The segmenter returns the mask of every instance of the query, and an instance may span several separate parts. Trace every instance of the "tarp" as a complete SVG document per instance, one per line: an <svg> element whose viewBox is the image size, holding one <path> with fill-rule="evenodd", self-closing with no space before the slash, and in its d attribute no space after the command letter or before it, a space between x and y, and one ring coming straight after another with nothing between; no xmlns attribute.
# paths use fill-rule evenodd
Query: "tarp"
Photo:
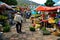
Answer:
<svg viewBox="0 0 60 40"><path fill-rule="evenodd" d="M57 10L57 7L51 7L43 6L39 6L34 10L39 11L53 11Z"/></svg>
<svg viewBox="0 0 60 40"><path fill-rule="evenodd" d="M0 1L0 7L5 7L9 9L12 9L12 7L3 2Z"/></svg>
<svg viewBox="0 0 60 40"><path fill-rule="evenodd" d="M37 13L37 12L33 10L31 11L32 15L38 14Z"/></svg>

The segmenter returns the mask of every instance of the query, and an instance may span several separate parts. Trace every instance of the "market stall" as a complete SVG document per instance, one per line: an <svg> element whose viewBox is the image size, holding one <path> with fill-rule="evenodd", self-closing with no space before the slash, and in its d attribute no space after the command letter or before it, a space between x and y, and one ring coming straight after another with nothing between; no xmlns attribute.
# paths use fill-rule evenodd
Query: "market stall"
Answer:
<svg viewBox="0 0 60 40"><path fill-rule="evenodd" d="M0 24L2 25L3 31L3 32L7 32L10 31L10 26L8 20L8 15L7 17L8 13L7 14L6 9L9 9L13 10L13 8L8 5L7 4L0 1Z"/></svg>
<svg viewBox="0 0 60 40"><path fill-rule="evenodd" d="M50 32L53 32L56 31L56 30L60 32L59 30L59 27L57 26L57 23L59 25L59 22L56 21L58 19L58 21L59 21L60 18L56 18L57 14L57 10L60 9L60 7L59 6L56 6L56 7L39 6L35 9L36 11L41 11L42 14L40 14L40 18L39 19L41 20L39 22L41 26L41 27L45 27L46 29L49 30ZM35 20L34 21L35 21L34 23L34 27L37 24L35 22L38 22L36 21L36 18L34 18ZM45 12L48 12L48 13L45 13ZM49 29L46 28L49 27ZM41 23L43 24L41 25ZM37 18L38 19L38 18ZM58 28L57 27L58 27Z"/></svg>

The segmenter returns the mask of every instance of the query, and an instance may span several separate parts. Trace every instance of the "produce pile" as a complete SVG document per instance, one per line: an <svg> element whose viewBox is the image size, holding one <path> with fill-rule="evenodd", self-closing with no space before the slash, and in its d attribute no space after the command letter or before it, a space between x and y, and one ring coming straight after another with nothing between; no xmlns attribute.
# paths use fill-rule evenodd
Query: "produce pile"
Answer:
<svg viewBox="0 0 60 40"><path fill-rule="evenodd" d="M3 32L9 32L10 31L10 27L9 23L5 23L5 26L3 28Z"/></svg>
<svg viewBox="0 0 60 40"><path fill-rule="evenodd" d="M41 14L38 15L38 14L36 14L31 17L32 19L31 19L33 21L32 26L30 27L30 31L33 31L34 30L35 31L36 29L42 30L43 35L50 35L52 33L60 30L59 28L59 25L60 25L60 18L50 17L49 18L44 18L44 15L41 16ZM49 29L46 29L46 28L49 28ZM58 33L60 34L59 32ZM48 23L46 24L46 23ZM56 27L58 27L56 28ZM43 22L43 23L42 22ZM43 25L43 26L42 26ZM51 28L52 28L52 29ZM51 29L51 30L50 30Z"/></svg>
<svg viewBox="0 0 60 40"><path fill-rule="evenodd" d="M0 16L0 20L4 20L8 18L7 16L1 15Z"/></svg>
<svg viewBox="0 0 60 40"><path fill-rule="evenodd" d="M4 30L1 31L5 32L9 32L10 30L10 26L8 20L8 14L0 14L0 24L2 25L2 29Z"/></svg>

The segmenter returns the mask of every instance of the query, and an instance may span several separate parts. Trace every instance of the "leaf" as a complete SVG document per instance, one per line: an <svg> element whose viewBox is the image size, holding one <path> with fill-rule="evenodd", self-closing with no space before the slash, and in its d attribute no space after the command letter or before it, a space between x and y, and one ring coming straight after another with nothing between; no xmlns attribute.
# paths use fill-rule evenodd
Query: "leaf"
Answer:
<svg viewBox="0 0 60 40"><path fill-rule="evenodd" d="M47 6L52 6L56 3L52 0L47 0L45 4Z"/></svg>

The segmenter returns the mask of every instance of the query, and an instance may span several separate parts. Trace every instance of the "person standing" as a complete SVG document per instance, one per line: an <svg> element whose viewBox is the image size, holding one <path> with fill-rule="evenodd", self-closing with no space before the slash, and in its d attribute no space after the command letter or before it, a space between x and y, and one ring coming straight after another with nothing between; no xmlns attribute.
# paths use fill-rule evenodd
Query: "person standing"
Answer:
<svg viewBox="0 0 60 40"><path fill-rule="evenodd" d="M29 19L31 15L30 11L27 11L26 16L27 19Z"/></svg>
<svg viewBox="0 0 60 40"><path fill-rule="evenodd" d="M22 31L21 32L22 24L23 19L19 12L17 12L17 13L14 18L14 19L16 23L16 27L17 33L21 33Z"/></svg>

